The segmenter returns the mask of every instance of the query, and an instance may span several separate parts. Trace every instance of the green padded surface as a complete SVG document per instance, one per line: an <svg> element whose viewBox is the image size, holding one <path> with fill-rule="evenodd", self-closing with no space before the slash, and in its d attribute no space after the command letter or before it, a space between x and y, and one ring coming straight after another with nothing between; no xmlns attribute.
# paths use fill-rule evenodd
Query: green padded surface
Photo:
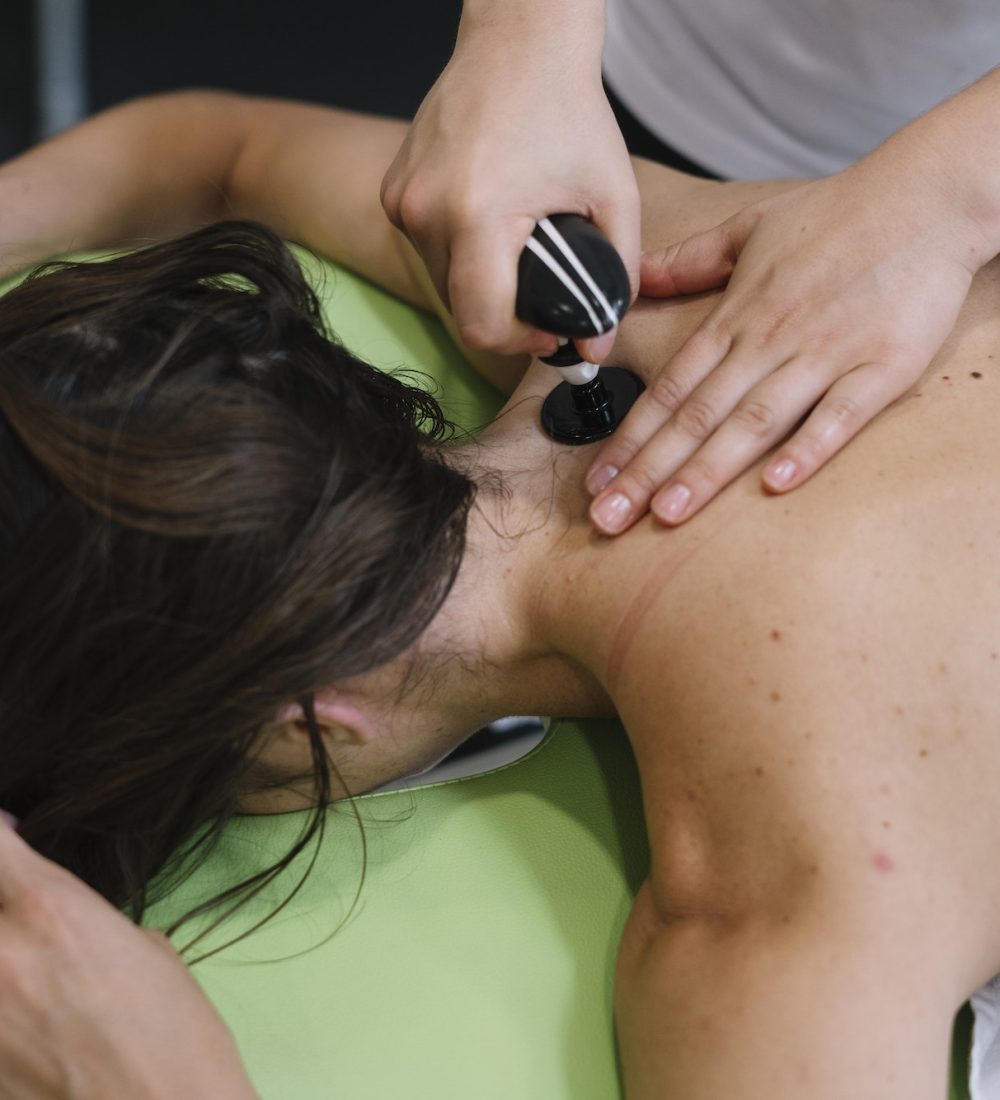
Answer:
<svg viewBox="0 0 1000 1100"><path fill-rule="evenodd" d="M412 308L369 282L334 264L321 260L301 249L295 249L305 270L321 298L332 329L342 343L367 362L383 369L411 369L427 375L448 416L463 427L473 429L487 422L500 407L502 400L498 393L465 363L451 339L437 320Z"/></svg>
<svg viewBox="0 0 1000 1100"><path fill-rule="evenodd" d="M193 968L234 1031L250 1073L265 1100L319 1100L330 1097L427 1100L611 1100L619 1095L612 1026L612 976L617 943L633 892L644 873L645 854L634 765L619 726L609 723L559 726L532 755L508 767L474 778L356 800L368 845L367 873L357 905L351 910L362 866L358 824L344 807L331 812L319 860L294 904L250 937ZM301 827L300 814L239 819L208 866L150 915L154 925L285 850ZM299 876L293 873L241 918L216 933L223 941L269 911Z"/></svg>

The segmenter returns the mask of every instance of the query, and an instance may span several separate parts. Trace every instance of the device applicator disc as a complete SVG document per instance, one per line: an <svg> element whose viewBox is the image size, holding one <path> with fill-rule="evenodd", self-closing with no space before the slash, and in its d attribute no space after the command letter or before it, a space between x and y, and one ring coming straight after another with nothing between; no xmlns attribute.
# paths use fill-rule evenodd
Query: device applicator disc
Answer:
<svg viewBox="0 0 1000 1100"><path fill-rule="evenodd" d="M645 387L642 381L631 372L622 368L603 368L598 376L587 384L574 386L565 381L553 389L543 403L541 421L544 429L551 438L563 444L582 445L605 438L611 434L625 416Z"/></svg>

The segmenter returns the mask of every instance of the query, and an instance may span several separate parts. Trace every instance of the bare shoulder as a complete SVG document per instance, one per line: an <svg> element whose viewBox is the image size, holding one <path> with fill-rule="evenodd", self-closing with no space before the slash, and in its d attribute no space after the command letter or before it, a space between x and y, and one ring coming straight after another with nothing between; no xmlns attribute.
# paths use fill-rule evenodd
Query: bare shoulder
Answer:
<svg viewBox="0 0 1000 1100"><path fill-rule="evenodd" d="M656 248L717 225L750 204L774 196L795 186L802 181L788 180L741 182L720 182L696 178L641 158L632 158L642 202L643 246L648 249Z"/></svg>

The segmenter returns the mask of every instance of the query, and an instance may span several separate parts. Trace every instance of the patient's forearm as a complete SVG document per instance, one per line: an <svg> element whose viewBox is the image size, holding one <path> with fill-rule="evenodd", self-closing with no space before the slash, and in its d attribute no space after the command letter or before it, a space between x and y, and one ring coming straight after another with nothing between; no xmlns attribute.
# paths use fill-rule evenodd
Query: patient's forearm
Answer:
<svg viewBox="0 0 1000 1100"><path fill-rule="evenodd" d="M8 274L57 253L124 244L136 244L186 231L220 216L224 201L224 182L242 139L238 98L204 93L186 93L134 101L100 114L0 167L0 274Z"/></svg>
<svg viewBox="0 0 1000 1100"><path fill-rule="evenodd" d="M0 167L0 278L64 252L143 244L182 233L222 218L249 218L263 222L284 236L347 266L419 308L437 312L457 340L453 325L407 241L385 218L379 200L379 183L406 130L402 122L288 101L249 98L227 93L196 91L145 98L108 110ZM522 360L463 349L474 367L502 389L511 390L527 365Z"/></svg>
<svg viewBox="0 0 1000 1100"><path fill-rule="evenodd" d="M430 308L401 260L399 244L378 203L378 181L406 129L401 123L297 103L255 99L226 93L194 91L139 99L101 113L0 168L0 273L8 273L54 254L75 250L139 244L178 234L224 217L251 217L351 267L417 305Z"/></svg>

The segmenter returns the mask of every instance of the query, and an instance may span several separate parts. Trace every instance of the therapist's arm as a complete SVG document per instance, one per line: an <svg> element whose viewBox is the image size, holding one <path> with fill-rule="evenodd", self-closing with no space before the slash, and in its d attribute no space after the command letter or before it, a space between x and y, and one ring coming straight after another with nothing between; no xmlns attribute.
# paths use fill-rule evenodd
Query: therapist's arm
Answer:
<svg viewBox="0 0 1000 1100"><path fill-rule="evenodd" d="M879 413L916 384L953 329L976 271L1000 252L1000 149L995 136L1000 106L1000 68L892 135L883 145L843 171L753 204L717 227L643 257L642 292L654 298L693 293L729 284L713 310L638 401L612 438L600 450L589 473L593 521L605 534L619 534L650 510L671 526L689 519L733 479L775 447L762 472L763 487L778 494L799 487Z"/></svg>
<svg viewBox="0 0 1000 1100"><path fill-rule="evenodd" d="M0 167L0 277L67 251L147 244L224 218L252 218L266 223L287 238L337 260L417 307L446 314L409 243L387 220L379 202L379 182L406 132L404 123L327 108L205 91L194 91L144 98L108 110ZM472 364L502 389L512 389L527 363L465 349Z"/></svg>
<svg viewBox="0 0 1000 1100"><path fill-rule="evenodd" d="M544 354L555 349L555 339L514 321L517 259L537 219L556 212L580 213L601 227L624 258L634 291L639 281L639 207L637 187L623 139L601 85L601 60L604 38L604 0L465 0L454 55L423 103L382 187L386 212L416 245L442 298L449 302L464 340L470 346ZM584 355L598 360L610 351L613 333L583 344Z"/></svg>

